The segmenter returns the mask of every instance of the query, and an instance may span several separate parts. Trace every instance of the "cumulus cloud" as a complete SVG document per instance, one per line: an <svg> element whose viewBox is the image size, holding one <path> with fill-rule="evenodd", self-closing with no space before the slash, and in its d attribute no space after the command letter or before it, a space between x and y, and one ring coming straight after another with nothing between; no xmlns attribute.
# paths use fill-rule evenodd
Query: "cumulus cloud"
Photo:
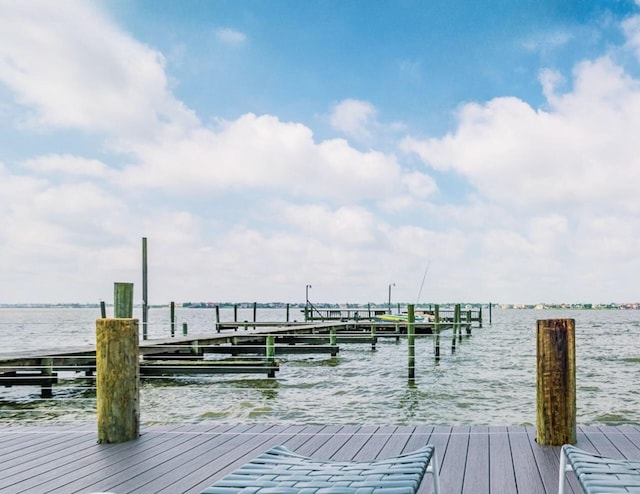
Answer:
<svg viewBox="0 0 640 494"><path fill-rule="evenodd" d="M365 142L369 142L372 136L372 131L371 127L375 125L377 110L372 104L365 101L351 99L347 99L333 106L330 118L330 122L333 128L359 141Z"/></svg>
<svg viewBox="0 0 640 494"><path fill-rule="evenodd" d="M275 116L247 114L234 121L225 122L217 129L201 128L174 139L168 138L159 143L144 144L135 148L141 163L123 172L124 181L134 187L175 187L197 191L223 191L229 188L247 188L277 189L287 194L326 198L337 201L374 197L379 194L397 193L401 186L401 170L394 157L377 151L360 152L349 145L345 140L337 139L315 142L311 129L299 123L281 121Z"/></svg>
<svg viewBox="0 0 640 494"><path fill-rule="evenodd" d="M0 2L0 80L14 100L1 102L4 121L19 115L32 127L23 132L64 133L60 145L0 164L0 261L4 283L12 284L33 272L49 274L40 291L55 299L59 282L92 301L109 290L113 280L137 277L140 235L149 235L158 299L175 296L167 292L179 286L183 298L249 299L256 293L291 301L291 287L312 282L317 300L336 300L336 283L360 298L375 298L393 280L399 296L407 299L417 291L427 259L433 260L423 299L437 300L444 296L470 300L491 293L509 301L522 295L558 293L558 273L568 273L586 282L616 277L620 286L629 285L640 240L636 184L640 182L639 150L635 137L640 131L640 90L638 80L610 55L576 64L572 75L548 69L539 72L545 104L537 108L523 100L507 96L460 106L456 128L442 137L405 137L399 155L375 149L380 133L395 134L403 127L382 123L374 104L348 98L330 108L330 123L344 138L318 140L308 125L270 115L247 114L207 125L171 92L163 54L124 33L96 4L70 0L63 2ZM639 50L637 19L624 22L628 50ZM239 45L247 41L243 32L218 30L219 41ZM92 133L92 145L66 146L67 141ZM11 290L16 301L27 301L32 293L23 282L21 290ZM606 265L609 272L586 272L584 266ZM356 144L374 148L361 151Z"/></svg>
<svg viewBox="0 0 640 494"><path fill-rule="evenodd" d="M49 127L62 127L87 132L102 132L125 139L151 138L159 123L168 120L188 126L198 123L194 114L170 94L164 67L164 57L158 52L132 39L113 24L95 4L74 0L53 3L37 0L18 4L7 2L0 3L0 81L12 90L18 102L31 111L29 119L32 124Z"/></svg>
<svg viewBox="0 0 640 494"><path fill-rule="evenodd" d="M597 60L581 63L574 69L573 90L563 94L556 93L547 73L543 78L549 109L535 109L525 102L515 98L497 98L483 104L467 104L460 110L457 130L443 137L423 140L408 137L402 144L403 150L418 154L429 167L438 170L452 170L467 178L482 195L490 200L522 207L557 206L597 208L615 203L629 211L637 211L640 207L633 193L633 183L640 179L640 169L637 165L637 146L635 136L640 130L640 85L609 58L604 57Z"/></svg>

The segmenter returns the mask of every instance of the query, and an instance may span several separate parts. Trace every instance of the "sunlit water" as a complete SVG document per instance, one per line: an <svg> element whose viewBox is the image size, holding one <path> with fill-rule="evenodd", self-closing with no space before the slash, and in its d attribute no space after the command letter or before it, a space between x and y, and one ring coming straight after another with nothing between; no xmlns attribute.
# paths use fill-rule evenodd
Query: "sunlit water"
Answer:
<svg viewBox="0 0 640 494"><path fill-rule="evenodd" d="M200 376L143 380L141 387L141 420L146 423L194 422L332 424L469 424L478 425L535 424L536 392L535 328L537 319L576 318L577 416L579 424L599 424L640 423L640 344L640 311L594 310L573 311L499 310L494 309L491 326L486 311L484 328L474 328L472 336L464 339L452 355L450 331L444 332L441 341L441 359L437 363L433 356L433 339L429 336L418 338L416 344L416 383L407 381L407 340L381 339L373 352L369 344L341 344L338 358L322 355L279 355L280 368L274 380L261 375ZM95 343L95 320L99 315L96 309L0 309L1 354L24 350L61 348ZM41 399L38 387L0 388L0 423L53 422L95 422L95 393L92 380L78 379L76 374L66 373L55 387L53 399ZM176 334L182 335L182 323L187 322L190 335L209 334L214 330L215 311L208 309L177 309ZM170 332L169 309L151 309L149 319L149 338L167 338ZM285 311L258 309L257 321L284 321ZM252 320L252 310L239 312L239 320ZM232 320L232 310L222 310L221 320ZM302 315L291 310L291 321Z"/></svg>

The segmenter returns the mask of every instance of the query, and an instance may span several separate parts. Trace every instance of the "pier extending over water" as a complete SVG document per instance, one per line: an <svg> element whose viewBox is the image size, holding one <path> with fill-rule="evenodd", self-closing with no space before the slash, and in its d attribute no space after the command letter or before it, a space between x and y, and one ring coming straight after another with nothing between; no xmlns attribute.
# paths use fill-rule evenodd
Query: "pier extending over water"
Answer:
<svg viewBox="0 0 640 494"><path fill-rule="evenodd" d="M407 321L390 322L378 319L377 314L361 310L361 315L354 311L330 310L321 311L316 309L316 319L308 318L309 322L265 322L247 321L219 322L218 316L214 333L208 335L188 336L186 324L182 336L176 336L172 317L172 338L140 341L139 348L141 375L197 374L237 373L242 374L264 373L273 378L278 370L278 363L272 358L261 358L286 353L326 353L337 356L340 344L367 342L374 349L379 338L393 338L397 340L407 337L409 325ZM86 346L47 351L23 351L0 355L0 386L36 385L41 387L43 398L51 397L60 371L81 372L91 378L96 368L96 346ZM463 330L469 336L473 326L482 327L481 312L466 311L465 319L458 308L450 311L436 312L436 318L420 320L412 324L412 330L418 335L434 335L434 353L437 359L440 355L440 332L449 329L453 331L453 347L457 338L462 339ZM212 354L227 354L234 357L256 354L255 358L213 360L205 357Z"/></svg>

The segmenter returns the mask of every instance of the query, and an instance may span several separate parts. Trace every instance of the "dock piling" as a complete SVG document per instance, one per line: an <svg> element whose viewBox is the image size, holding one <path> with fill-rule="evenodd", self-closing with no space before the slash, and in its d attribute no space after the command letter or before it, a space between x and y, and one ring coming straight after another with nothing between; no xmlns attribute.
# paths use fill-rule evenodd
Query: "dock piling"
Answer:
<svg viewBox="0 0 640 494"><path fill-rule="evenodd" d="M170 331L171 337L175 337L175 302L171 301L173 302L170 302Z"/></svg>
<svg viewBox="0 0 640 494"><path fill-rule="evenodd" d="M133 318L133 283L128 283L116 282L114 285L114 318Z"/></svg>
<svg viewBox="0 0 640 494"><path fill-rule="evenodd" d="M119 443L137 438L139 434L139 406L138 320L129 318L116 318L112 319L97 319L96 324L96 386L98 437L98 443Z"/></svg>
<svg viewBox="0 0 640 494"><path fill-rule="evenodd" d="M409 381L415 381L415 313L413 304L409 304L407 307L407 329L408 351L408 377Z"/></svg>
<svg viewBox="0 0 640 494"><path fill-rule="evenodd" d="M539 445L559 446L565 444L576 444L576 391L575 368L575 319L550 319L537 321L537 429L536 440Z"/></svg>
<svg viewBox="0 0 640 494"><path fill-rule="evenodd" d="M440 324L439 305L435 303L434 308L434 317L433 330L434 348L434 352L435 360L439 362L440 356Z"/></svg>

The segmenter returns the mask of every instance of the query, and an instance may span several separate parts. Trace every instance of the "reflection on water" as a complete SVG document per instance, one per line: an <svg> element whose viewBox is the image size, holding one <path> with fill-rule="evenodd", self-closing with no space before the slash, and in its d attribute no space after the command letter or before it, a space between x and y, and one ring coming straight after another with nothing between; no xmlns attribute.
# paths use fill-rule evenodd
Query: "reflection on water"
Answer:
<svg viewBox="0 0 640 494"><path fill-rule="evenodd" d="M449 332L441 340L441 361L433 359L433 339L429 336L417 337L415 346L416 380L412 383L408 381L406 342L382 338L373 352L369 344L341 344L338 356L333 358L323 355L278 355L281 364L275 380L264 377L233 375L195 376L143 379L141 386L141 419L146 423L209 421L235 423L263 422L309 424L471 424L478 425L535 424L535 320L566 317L576 318L578 422L582 424L640 423L640 394L636 385L640 362L640 351L637 344L640 327L640 311L564 311L494 310L493 325L474 330L472 336L459 342L455 354L451 354ZM93 343L96 313L92 309L2 310L0 322L5 352L37 344L52 347ZM37 387L0 388L0 423L95 421L95 394L92 380L80 381L69 376L54 387L54 398L42 400ZM180 322L189 322L189 334L206 334L212 330L214 310L185 309L177 312ZM169 315L151 310L150 337L167 337ZM277 320L282 317L282 311L258 312L258 320ZM240 320L253 317L239 313Z"/></svg>

